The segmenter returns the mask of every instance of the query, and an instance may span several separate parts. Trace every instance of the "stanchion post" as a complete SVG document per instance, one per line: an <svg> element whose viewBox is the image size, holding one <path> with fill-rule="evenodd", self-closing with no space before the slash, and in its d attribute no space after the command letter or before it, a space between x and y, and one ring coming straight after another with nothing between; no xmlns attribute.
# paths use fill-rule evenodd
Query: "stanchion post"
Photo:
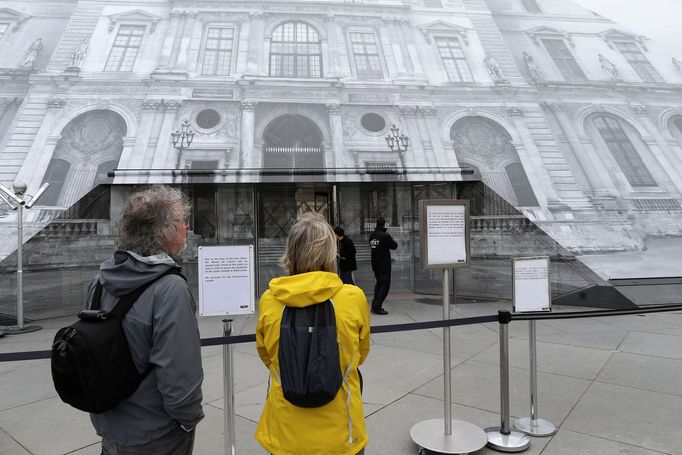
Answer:
<svg viewBox="0 0 682 455"><path fill-rule="evenodd" d="M538 418L537 404L538 400L537 383L537 355L536 332L536 321L532 318L529 322L529 352L530 392L530 417L519 418L514 424L514 428L531 436L549 436L555 433L557 429L552 423L546 420Z"/></svg>
<svg viewBox="0 0 682 455"><path fill-rule="evenodd" d="M452 435L451 391L451 353L450 326L443 327L443 350L444 380L444 434L448 436ZM449 286L448 279L449 269L443 269L443 320L450 320L449 309Z"/></svg>
<svg viewBox="0 0 682 455"><path fill-rule="evenodd" d="M500 427L492 427L484 429L488 437L488 442L487 446L495 450L506 452L520 452L526 450L529 446L530 441L526 434L510 430L509 364L509 355L508 326L511 319L511 314L507 311L499 311L499 333L500 355L500 391L501 413L501 423Z"/></svg>
<svg viewBox="0 0 682 455"><path fill-rule="evenodd" d="M234 397L234 385L233 352L233 344L224 344L223 349L224 383L224 417L225 451L225 455L236 455L235 438L235 420ZM227 337L231 336L233 319L227 319L223 321L223 336Z"/></svg>

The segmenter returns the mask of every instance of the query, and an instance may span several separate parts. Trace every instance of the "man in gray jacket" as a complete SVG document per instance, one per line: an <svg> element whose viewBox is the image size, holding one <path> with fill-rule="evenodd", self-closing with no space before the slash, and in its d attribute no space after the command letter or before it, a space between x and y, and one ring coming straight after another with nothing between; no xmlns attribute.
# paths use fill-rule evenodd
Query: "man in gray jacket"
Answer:
<svg viewBox="0 0 682 455"><path fill-rule="evenodd" d="M91 414L91 420L97 432L102 438L102 455L183 455L193 453L195 426L203 418L201 385L203 380L199 333L195 315L196 305L188 285L183 276L172 274L161 278L150 285L131 308L122 323L134 362L139 372L149 372L135 393L112 409L100 414ZM101 264L98 278L103 288L101 303L102 309L111 310L121 296L133 291L172 268L181 269L182 259L178 256L186 247L189 205L180 191L162 186L157 186L133 195L128 199L118 224L117 250L112 257ZM89 288L87 306L91 306L95 285L94 281Z"/></svg>

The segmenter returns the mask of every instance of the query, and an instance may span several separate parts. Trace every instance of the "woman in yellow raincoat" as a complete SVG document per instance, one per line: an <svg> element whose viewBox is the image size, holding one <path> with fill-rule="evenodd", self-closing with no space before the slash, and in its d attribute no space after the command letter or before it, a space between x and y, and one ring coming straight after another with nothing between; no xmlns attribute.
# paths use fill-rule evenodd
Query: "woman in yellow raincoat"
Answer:
<svg viewBox="0 0 682 455"><path fill-rule="evenodd" d="M319 215L307 214L302 216L290 230L285 254L281 262L290 275L273 279L259 301L259 315L256 336L258 354L270 372L270 385L267 399L256 432L256 439L266 450L275 455L354 455L363 453L368 440L365 425L358 369L369 353L369 307L363 291L356 286L344 284L335 272L336 260L336 238L331 226ZM284 398L278 379L280 370L278 352L281 319L285 306L301 308L328 300L332 299L335 313L341 372L349 371L348 377L332 401L320 407L310 408L297 407Z"/></svg>

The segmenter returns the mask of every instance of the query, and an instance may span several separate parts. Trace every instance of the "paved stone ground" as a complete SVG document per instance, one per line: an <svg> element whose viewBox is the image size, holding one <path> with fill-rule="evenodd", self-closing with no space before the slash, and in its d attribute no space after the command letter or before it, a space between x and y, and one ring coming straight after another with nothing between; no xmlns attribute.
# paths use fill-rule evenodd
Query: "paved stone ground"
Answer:
<svg viewBox="0 0 682 455"><path fill-rule="evenodd" d="M682 454L682 312L633 316L545 321L537 322L538 356L539 416L560 427L553 437L532 439L527 454L564 455L625 455ZM370 355L362 370L365 381L364 401L370 440L366 455L397 455L418 453L408 433L416 422L443 416L442 329L373 335ZM51 454L99 454L99 443L86 415L61 403L52 387L48 360L0 363L0 455ZM452 333L453 418L485 427L499 425L499 360L497 323L454 327ZM254 343L235 346L237 451L241 455L259 455L265 453L252 438L266 394L267 372L257 356ZM199 425L195 453L199 455L223 454L223 398L221 346L202 350L205 374L204 393L206 419ZM510 329L511 416L522 417L529 415L528 323L512 322ZM440 319L443 310L431 296L391 295L385 305L390 315L373 318L372 325ZM0 353L48 349L56 329L71 321L67 318L38 321L44 329L34 333L0 337ZM452 318L495 314L499 308L510 309L509 302L452 304ZM220 318L203 318L200 323L202 337L221 335ZM255 316L237 318L236 333L254 333ZM555 307L554 312L575 311L574 307ZM484 447L478 455L498 453Z"/></svg>

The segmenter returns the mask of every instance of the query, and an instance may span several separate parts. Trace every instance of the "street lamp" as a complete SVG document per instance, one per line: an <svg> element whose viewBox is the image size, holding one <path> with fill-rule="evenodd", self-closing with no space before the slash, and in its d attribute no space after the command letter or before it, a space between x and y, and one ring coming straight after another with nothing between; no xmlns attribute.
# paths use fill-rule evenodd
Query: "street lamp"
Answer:
<svg viewBox="0 0 682 455"><path fill-rule="evenodd" d="M19 181L15 181L11 190L0 183L0 198L13 209L17 211L17 236L18 240L17 247L17 326L12 326L0 327L0 329L8 334L15 334L33 332L41 329L41 326L24 326L23 307L23 213L24 209L31 209L50 184L45 182L34 196L30 196L28 203L24 198L27 186L24 182Z"/></svg>
<svg viewBox="0 0 682 455"><path fill-rule="evenodd" d="M401 133L399 128L396 124L392 124L389 129L390 131L385 138L387 142L388 146L391 151L397 151L401 154L407 150L409 143L409 137L402 133Z"/></svg>
<svg viewBox="0 0 682 455"><path fill-rule="evenodd" d="M390 131L385 138L388 146L391 151L397 151L400 156L402 166L405 166L404 157L404 153L407 149L409 144L409 137L402 133L401 133L399 128L396 124L392 124L388 131ZM391 226L398 226L398 214L397 203L396 184L394 181L392 191L392 197L393 203L392 203Z"/></svg>
<svg viewBox="0 0 682 455"><path fill-rule="evenodd" d="M194 131L190 129L190 124L188 120L184 120L184 121L181 125L181 129L171 133L173 147L177 150L176 164L175 168L178 169L180 165L183 150L188 149L191 145L192 142L195 135Z"/></svg>

